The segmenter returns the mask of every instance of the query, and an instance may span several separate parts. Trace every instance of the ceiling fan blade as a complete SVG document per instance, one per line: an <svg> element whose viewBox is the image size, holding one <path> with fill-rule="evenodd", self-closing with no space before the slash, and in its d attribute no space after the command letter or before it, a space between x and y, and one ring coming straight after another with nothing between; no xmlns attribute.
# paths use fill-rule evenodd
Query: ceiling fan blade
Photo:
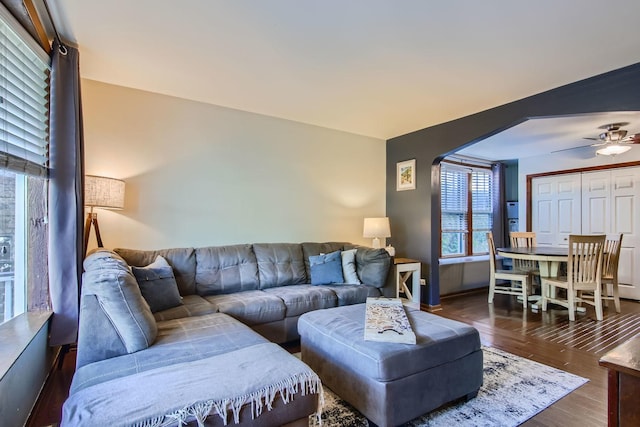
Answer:
<svg viewBox="0 0 640 427"><path fill-rule="evenodd" d="M584 137L583 139L589 140L593 140L597 141L601 139L600 138L594 137Z"/></svg>
<svg viewBox="0 0 640 427"><path fill-rule="evenodd" d="M594 147L597 146L604 145L604 143L602 144L594 144L578 146L568 148L552 151L551 154L556 153L568 151Z"/></svg>
<svg viewBox="0 0 640 427"><path fill-rule="evenodd" d="M621 143L632 144L640 144L640 133L636 133L638 134L633 134L628 136L624 138L620 141Z"/></svg>

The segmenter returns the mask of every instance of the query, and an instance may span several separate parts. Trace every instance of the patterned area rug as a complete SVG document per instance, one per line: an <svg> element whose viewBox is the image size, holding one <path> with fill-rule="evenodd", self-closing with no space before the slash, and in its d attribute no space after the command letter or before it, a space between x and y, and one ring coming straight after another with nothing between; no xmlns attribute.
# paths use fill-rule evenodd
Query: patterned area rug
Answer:
<svg viewBox="0 0 640 427"><path fill-rule="evenodd" d="M412 427L433 426L498 426L502 427L517 426L543 410L588 381L587 379L496 349L483 346L484 360L484 383L475 399L447 406L405 424ZM367 419L356 410L325 387L325 405L322 416L322 427L368 427ZM318 426L316 417L310 417L310 426Z"/></svg>

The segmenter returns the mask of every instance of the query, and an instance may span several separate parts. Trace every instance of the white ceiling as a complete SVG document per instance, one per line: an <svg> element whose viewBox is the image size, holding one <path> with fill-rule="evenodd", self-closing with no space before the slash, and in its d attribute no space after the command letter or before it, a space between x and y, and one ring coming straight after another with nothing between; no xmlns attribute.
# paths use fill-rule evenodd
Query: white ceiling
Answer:
<svg viewBox="0 0 640 427"><path fill-rule="evenodd" d="M637 29L640 0L539 0L526 2L510 0L269 0L48 0L57 25L64 38L79 45L82 77L384 139L386 139L473 113L640 61L640 40ZM593 126L580 131L580 135L597 134Z"/></svg>
<svg viewBox="0 0 640 427"><path fill-rule="evenodd" d="M563 150L574 150L577 155L590 157L595 156L596 147L590 146L601 141L588 140L584 138L597 138L599 134L605 131L602 126L615 123L626 124L620 128L628 131L628 135L640 133L640 111L622 112L590 114L575 116L536 119L531 119L472 145L456 152L465 156L489 160L520 159Z"/></svg>

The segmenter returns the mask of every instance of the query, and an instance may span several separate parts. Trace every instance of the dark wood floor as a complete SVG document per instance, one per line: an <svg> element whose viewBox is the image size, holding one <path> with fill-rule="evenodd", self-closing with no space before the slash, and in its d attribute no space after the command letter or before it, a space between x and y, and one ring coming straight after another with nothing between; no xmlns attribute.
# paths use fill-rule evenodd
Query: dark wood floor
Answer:
<svg viewBox="0 0 640 427"><path fill-rule="evenodd" d="M578 314L576 322L569 324L566 310L558 309L545 312L538 312L528 308L525 312L514 296L496 295L493 306L488 304L486 291L442 299L443 310L436 314L473 325L479 330L484 345L495 347L514 354L588 378L589 382L525 423L524 426L606 426L607 371L598 365L598 360L607 349L626 339L640 329L640 302L622 301L622 314L616 314L612 306L605 310L605 322L611 326L605 329L602 322L595 322L595 313L590 306L585 314ZM54 370L50 376L27 426L38 427L54 425L60 421L62 404L66 398L75 366L75 353L73 349L68 355L61 370ZM298 345L289 346L290 351L298 351ZM585 341L594 345L584 345Z"/></svg>

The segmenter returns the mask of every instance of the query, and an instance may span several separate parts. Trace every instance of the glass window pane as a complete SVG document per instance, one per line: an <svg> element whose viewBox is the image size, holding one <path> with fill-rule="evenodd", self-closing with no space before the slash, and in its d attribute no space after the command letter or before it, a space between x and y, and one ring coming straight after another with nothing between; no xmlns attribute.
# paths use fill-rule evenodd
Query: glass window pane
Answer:
<svg viewBox="0 0 640 427"><path fill-rule="evenodd" d="M457 256L465 255L465 250L466 244L465 233L442 233L442 256Z"/></svg>
<svg viewBox="0 0 640 427"><path fill-rule="evenodd" d="M46 219L46 179L31 177L5 170L0 170L0 187L3 191L0 195L0 324L28 310L50 308L48 293L47 254L48 248L48 225Z"/></svg>
<svg viewBox="0 0 640 427"><path fill-rule="evenodd" d="M472 233L473 239L472 245L473 249L473 254L481 254L488 253L489 249L488 248L488 243L486 235L486 231L475 231Z"/></svg>

